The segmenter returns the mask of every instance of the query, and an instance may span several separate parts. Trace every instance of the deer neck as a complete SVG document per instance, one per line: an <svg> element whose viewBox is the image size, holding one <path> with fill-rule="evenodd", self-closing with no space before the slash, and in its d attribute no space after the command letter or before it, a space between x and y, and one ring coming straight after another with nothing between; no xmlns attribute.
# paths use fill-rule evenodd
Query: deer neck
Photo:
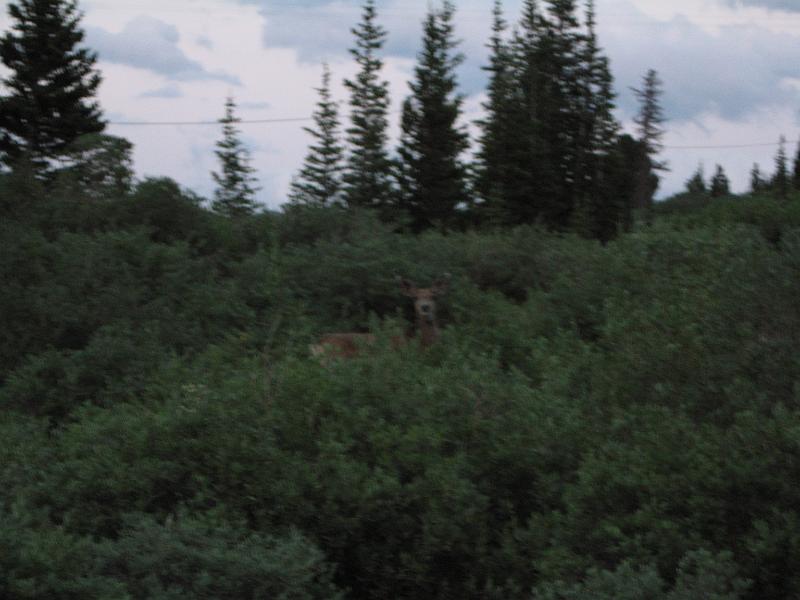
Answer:
<svg viewBox="0 0 800 600"><path fill-rule="evenodd" d="M427 321L421 318L417 318L417 332L422 346L427 347L433 344L440 336L438 326L435 321Z"/></svg>

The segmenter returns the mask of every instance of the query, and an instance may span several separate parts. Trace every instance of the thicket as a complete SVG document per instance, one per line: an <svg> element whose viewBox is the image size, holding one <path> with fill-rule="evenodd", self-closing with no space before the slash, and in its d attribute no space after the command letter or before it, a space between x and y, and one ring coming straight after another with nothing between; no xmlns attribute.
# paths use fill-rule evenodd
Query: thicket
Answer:
<svg viewBox="0 0 800 600"><path fill-rule="evenodd" d="M800 311L800 203L769 198L729 198L701 204L677 200L657 206L654 223L604 245L527 226L505 231L411 236L393 233L370 211L299 207L230 220L200 207L195 197L168 180L144 180L127 195L88 199L69 187L45 192L21 174L0 178L2 206L14 206L24 190L25 210L5 211L0 230L0 329L0 428L4 442L0 448L0 596L11 598L343 597L348 598L789 598L798 594L800 471ZM371 330L387 337L410 319L393 279L397 272L424 284L447 270L454 276L449 295L441 301L442 341L427 351L380 346L367 356L324 367L308 356L308 344L326 331Z"/></svg>
<svg viewBox="0 0 800 600"><path fill-rule="evenodd" d="M524 2L523 27L508 40L499 2L495 5L490 89L478 181L491 216L461 220L456 233L429 215L420 235L400 234L384 209L386 175L368 168L354 178L352 153L344 177L345 205L299 201L278 212L253 213L246 161L233 129L227 129L230 203L209 211L206 202L169 179L133 180L128 141L75 128L57 132L51 150L0 119L5 139L21 144L22 160L4 145L0 195L0 598L228 598L773 599L800 597L800 347L800 202L787 185L747 198L704 196L701 172L692 193L651 207L659 132L658 77L647 74L641 120L652 125L639 141L615 132L609 66L597 47L591 1L581 28L572 0L551 0L541 14L535 2ZM367 150L357 162L385 167L379 49L384 35L367 0L354 55L364 70L351 84L357 117L347 134ZM451 272L451 290L439 309L444 333L434 347L392 349L391 336L412 320L394 276L425 283ZM81 41L73 0L19 0L11 16L71 46ZM379 342L368 354L324 366L309 356L308 345L330 331L374 331ZM459 111L446 71L437 78L445 92L431 103L418 85L406 109L407 141L424 139L425 114ZM429 50L452 66L451 3L427 19ZM88 80L84 108L92 114L93 55L82 49L63 67ZM336 126L323 81L317 122L326 140ZM5 35L0 58L22 56L15 49L49 37ZM510 83L521 78L553 84L550 96ZM512 115L524 117L514 146L503 144ZM546 119L563 100L574 110L564 124ZM538 191L502 185L522 174ZM35 66L39 53L31 51L17 67ZM510 162L496 161L498 147L511 150ZM415 142L406 148L415 155L433 150ZM460 167L449 150L438 159ZM631 198L645 211L636 221ZM1 100L16 107L20 94Z"/></svg>

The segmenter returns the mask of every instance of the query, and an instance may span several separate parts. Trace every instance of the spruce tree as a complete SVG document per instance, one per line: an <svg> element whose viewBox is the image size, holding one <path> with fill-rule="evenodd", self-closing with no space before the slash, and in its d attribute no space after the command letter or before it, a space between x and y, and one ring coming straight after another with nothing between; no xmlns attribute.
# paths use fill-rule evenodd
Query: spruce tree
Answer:
<svg viewBox="0 0 800 600"><path fill-rule="evenodd" d="M588 0L586 4L586 34L581 40L578 84L580 92L578 109L579 121L577 151L575 157L575 185L574 200L577 217L586 221L592 236L604 242L614 238L623 220L629 198L621 197L610 180L616 178L617 157L613 156L617 144L619 125L613 115L615 95L608 58L602 54L597 40L594 1Z"/></svg>
<svg viewBox="0 0 800 600"><path fill-rule="evenodd" d="M640 140L644 143L651 160L653 169L663 169L665 165L652 159L663 150L662 139L665 132L662 126L665 120L660 102L661 96L663 92L662 87L663 83L659 77L657 71L650 69L644 77L642 88L633 90L640 103L640 112L634 120L637 126L637 131Z"/></svg>
<svg viewBox="0 0 800 600"><path fill-rule="evenodd" d="M691 194L696 194L703 195L708 191L706 185L704 171L702 163L700 163L693 175L686 182L686 191Z"/></svg>
<svg viewBox="0 0 800 600"><path fill-rule="evenodd" d="M455 69L464 58L454 50L457 44L454 38L453 26L454 4L448 0L444 0L439 10L431 9L424 20L422 49L419 55L414 78L409 84L412 94L403 106L402 135L398 153L403 164L407 188L404 192L404 201L412 221L412 227L417 231L434 226L446 229L456 220L456 207L466 200L465 168L460 157L468 146L468 136L464 129L456 124L461 112L462 97L456 93Z"/></svg>
<svg viewBox="0 0 800 600"><path fill-rule="evenodd" d="M775 194L780 198L784 199L788 196L789 186L789 177L787 163L787 156L785 147L786 143L786 138L782 135L779 141L779 147L775 159L775 173L771 182L771 186Z"/></svg>
<svg viewBox="0 0 800 600"><path fill-rule="evenodd" d="M546 17L542 22L543 39L539 51L538 69L543 74L544 94L539 93L540 111L540 122L549 155L550 176L555 178L549 184L551 191L543 206L543 222L553 229L564 229L569 226L583 183L583 157L585 137L582 133L585 123L584 107L586 80L580 62L584 35L579 29L575 0L550 0Z"/></svg>
<svg viewBox="0 0 800 600"><path fill-rule="evenodd" d="M503 101L499 132L501 136L495 148L503 148L503 154L496 162L501 165L494 186L498 196L496 213L502 214L502 221L507 224L530 223L541 221L546 207L558 194L558 175L551 159L551 150L546 139L548 116L553 104L548 101L550 89L547 82L547 72L544 66L547 62L544 30L546 26L544 17L540 14L536 0L525 0L519 25L507 50L510 68L507 98Z"/></svg>
<svg viewBox="0 0 800 600"><path fill-rule="evenodd" d="M729 180L725 173L723 167L717 164L715 173L711 180L709 193L712 198L726 196L730 194L729 184Z"/></svg>
<svg viewBox="0 0 800 600"><path fill-rule="evenodd" d="M490 50L489 65L481 68L488 73L487 99L482 105L485 112L484 118L476 122L481 131L478 140L478 149L476 153L476 167L475 190L482 201L481 210L483 217L493 221L502 220L509 181L508 177L510 133L514 126L509 106L513 93L511 51L505 37L507 26L503 13L502 0L494 0L492 33L488 46Z"/></svg>
<svg viewBox="0 0 800 600"><path fill-rule="evenodd" d="M750 185L751 193L755 194L760 192L766 189L768 185L766 181L762 175L758 163L754 163L753 167L750 174L751 178L750 181Z"/></svg>
<svg viewBox="0 0 800 600"><path fill-rule="evenodd" d="M798 191L800 191L800 141L799 139L797 150L794 161L793 166L793 173L792 178L793 188Z"/></svg>
<svg viewBox="0 0 800 600"><path fill-rule="evenodd" d="M52 171L70 144L83 135L102 132L105 126L95 96L102 77L95 68L96 54L81 46L85 35L79 24L81 16L76 0L17 0L8 4L8 12L12 21L11 29L0 38L0 59L10 72L1 82L8 93L0 97L0 161L9 167L23 158L41 175Z"/></svg>
<svg viewBox="0 0 800 600"><path fill-rule="evenodd" d="M384 211L390 208L392 201L391 177L392 165L387 152L387 113L389 104L388 82L379 79L383 63L378 54L386 39L386 31L375 22L377 17L374 0L365 0L361 21L352 31L356 39L355 47L350 50L360 68L355 78L343 82L350 92L351 126L346 130L349 152L343 178L345 203L350 207L375 207Z"/></svg>
<svg viewBox="0 0 800 600"><path fill-rule="evenodd" d="M331 99L330 82L330 71L327 64L323 64L322 86L316 89L320 98L313 116L316 128L303 128L306 132L312 136L314 140L310 146L302 168L297 177L292 183L289 197L292 203L316 206L325 206L337 204L341 201L341 178L343 151L338 138L339 123L337 103Z"/></svg>
<svg viewBox="0 0 800 600"><path fill-rule="evenodd" d="M642 89L632 89L640 103L640 111L634 120L637 126L638 138L645 151L639 163L635 167L637 177L636 206L644 210L646 221L650 224L652 217L652 202L659 181L656 171L666 170L666 165L655 158L663 149L662 140L665 131L662 126L665 121L660 101L662 93L662 82L655 70L651 69L644 76Z"/></svg>
<svg viewBox="0 0 800 600"><path fill-rule="evenodd" d="M211 207L215 212L230 217L242 217L253 213L255 209L255 201L254 196L258 189L255 185L254 169L250 166L250 155L240 138L240 132L235 125L241 120L234 115L236 106L233 98L228 97L225 104L225 116L219 121L222 125L223 138L217 142L215 152L220 162L220 173L212 172L212 176L218 187Z"/></svg>

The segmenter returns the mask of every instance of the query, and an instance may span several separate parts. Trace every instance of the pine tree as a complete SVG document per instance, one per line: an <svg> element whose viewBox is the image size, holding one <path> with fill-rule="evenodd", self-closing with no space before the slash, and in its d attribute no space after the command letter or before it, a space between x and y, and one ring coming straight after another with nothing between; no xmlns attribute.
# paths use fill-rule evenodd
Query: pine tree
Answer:
<svg viewBox="0 0 800 600"><path fill-rule="evenodd" d="M454 51L457 44L453 37L454 5L449 0L445 0L439 10L431 9L424 22L423 47L419 55L414 78L409 84L412 93L403 108L401 145L398 152L406 175L405 203L412 221L413 228L418 231L434 226L446 229L456 220L456 207L466 200L465 168L459 156L468 148L468 136L464 129L456 124L461 112L462 97L456 93L457 82L454 71L464 57Z"/></svg>
<svg viewBox="0 0 800 600"><path fill-rule="evenodd" d="M700 163L691 178L686 181L686 191L691 194L705 195L708 190L706 185L703 165Z"/></svg>
<svg viewBox="0 0 800 600"><path fill-rule="evenodd" d="M586 79L580 63L584 35L579 29L575 0L549 0L547 19L541 20L542 38L539 54L539 70L544 76L543 82L545 94L539 94L541 108L540 117L546 147L549 153L550 174L554 177L549 186L552 191L543 206L543 221L549 228L564 229L569 226L583 186L585 139L585 113L583 109L585 97Z"/></svg>
<svg viewBox="0 0 800 600"><path fill-rule="evenodd" d="M750 174L751 176L750 183L751 193L755 194L765 190L768 186L767 182L762 175L758 163L754 163L753 167Z"/></svg>
<svg viewBox="0 0 800 600"><path fill-rule="evenodd" d="M490 50L489 65L481 68L488 73L487 100L482 105L486 116L476 123L481 131L478 141L478 149L476 153L476 175L475 188L482 201L481 210L484 217L494 221L501 220L507 196L509 159L508 152L510 133L514 126L511 117L509 104L513 94L511 51L505 39L507 24L503 15L502 0L494 0L492 33L488 46Z"/></svg>
<svg viewBox="0 0 800 600"><path fill-rule="evenodd" d="M217 148L215 152L220 162L220 173L212 173L212 177L218 186L215 192L215 197L212 203L212 208L215 212L230 217L239 217L248 215L253 213L255 209L255 201L254 196L258 189L255 185L256 180L253 174L255 170L250 165L250 155L240 138L240 132L235 125L241 120L234 115L236 106L233 98L228 97L225 104L225 116L219 121L222 125L223 138L215 144Z"/></svg>
<svg viewBox="0 0 800 600"><path fill-rule="evenodd" d="M789 186L789 177L788 173L786 149L785 150L786 140L784 136L780 136L779 147L775 159L775 173L771 182L771 186L775 194L780 198L784 199L788 196Z"/></svg>
<svg viewBox="0 0 800 600"><path fill-rule="evenodd" d="M495 162L501 167L496 171L498 178L493 184L497 198L494 213L506 224L533 223L541 220L547 206L558 194L558 174L551 162L551 150L548 145L546 125L551 107L547 82L544 31L547 22L539 12L536 0L525 0L519 25L507 50L510 68L507 98L503 101L498 130L500 136L494 148L503 148L503 153Z"/></svg>
<svg viewBox="0 0 800 600"><path fill-rule="evenodd" d="M800 191L800 141L799 139L797 150L794 161L793 166L793 172L792 181L794 189Z"/></svg>
<svg viewBox="0 0 800 600"><path fill-rule="evenodd" d="M633 226L633 221L636 193L640 184L638 172L630 166L638 164L646 154L642 143L627 133L619 136L614 147L607 160L604 170L604 177L601 188L610 198L617 198L619 203L619 215L617 220L624 232L630 232Z"/></svg>
<svg viewBox="0 0 800 600"><path fill-rule="evenodd" d="M379 75L384 62L377 56L386 39L386 31L376 23L375 0L366 0L363 10L362 20L352 31L356 39L355 47L350 50L360 68L355 79L343 82L350 92L351 116L351 126L346 130L349 152L343 178L345 203L351 207L375 207L385 211L391 207L392 201L391 175L392 165L387 152L387 114L389 102L387 81L381 81Z"/></svg>
<svg viewBox="0 0 800 600"><path fill-rule="evenodd" d="M343 151L338 139L339 124L337 103L331 99L330 82L330 71L327 64L323 64L322 86L316 90L320 98L313 116L316 127L303 129L314 138L299 175L292 183L289 197L292 203L316 206L324 206L338 204L341 199L341 178Z"/></svg>
<svg viewBox="0 0 800 600"><path fill-rule="evenodd" d="M608 59L601 52L597 41L594 1L588 0L586 6L586 35L581 39L582 45L579 66L580 101L579 108L580 122L575 169L576 182L574 203L577 217L588 222L589 234L605 243L616 236L626 212L625 203L631 200L626 197L620 197L611 180L616 179L617 157L613 155L616 149L619 126L613 115L615 95L613 89L613 82Z"/></svg>
<svg viewBox="0 0 800 600"><path fill-rule="evenodd" d="M639 164L635 166L637 177L636 206L644 209L647 222L651 223L653 198L658 186L658 177L655 171L666 170L665 163L657 161L654 157L663 150L662 139L665 131L662 126L665 121L660 101L662 93L662 82L655 70L650 69L644 77L642 89L632 89L640 103L640 112L634 120L637 126L637 133L645 151Z"/></svg>
<svg viewBox="0 0 800 600"><path fill-rule="evenodd" d="M666 168L664 164L652 160L653 157L661 152L663 148L662 141L664 130L662 126L665 120L660 102L663 83L655 70L650 69L644 77L642 89L633 90L640 103L640 112L634 120L637 126L637 131L639 138L645 145L652 162L652 167L657 170Z"/></svg>
<svg viewBox="0 0 800 600"><path fill-rule="evenodd" d="M717 164L715 173L711 180L710 189L709 193L712 198L726 196L730 194L729 184L729 180L725 173L723 167Z"/></svg>
<svg viewBox="0 0 800 600"><path fill-rule="evenodd" d="M95 67L96 55L81 46L85 34L79 26L81 17L76 0L18 0L7 5L12 22L11 30L0 38L0 60L11 72L1 81L9 94L0 97L0 161L8 166L23 158L41 175L54 171L55 163L71 143L83 135L102 132L105 126L95 97L101 78Z"/></svg>

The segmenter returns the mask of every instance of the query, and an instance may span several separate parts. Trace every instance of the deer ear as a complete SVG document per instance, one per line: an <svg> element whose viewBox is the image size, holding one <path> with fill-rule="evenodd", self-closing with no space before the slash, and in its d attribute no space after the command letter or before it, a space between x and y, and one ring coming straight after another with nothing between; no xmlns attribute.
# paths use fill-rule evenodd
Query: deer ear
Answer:
<svg viewBox="0 0 800 600"><path fill-rule="evenodd" d="M400 289L401 293L407 296L412 297L416 294L416 287L413 283L406 279L397 275L396 280Z"/></svg>
<svg viewBox="0 0 800 600"><path fill-rule="evenodd" d="M452 277L449 273L445 273L440 279L433 283L432 288L432 292L437 295L445 294L448 291L450 283Z"/></svg>

